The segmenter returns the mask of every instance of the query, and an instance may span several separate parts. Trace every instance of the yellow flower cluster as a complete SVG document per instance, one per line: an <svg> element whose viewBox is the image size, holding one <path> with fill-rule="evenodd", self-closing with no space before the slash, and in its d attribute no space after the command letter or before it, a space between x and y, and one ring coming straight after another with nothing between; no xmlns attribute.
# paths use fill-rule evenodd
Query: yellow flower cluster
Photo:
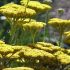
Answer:
<svg viewBox="0 0 70 70"><path fill-rule="evenodd" d="M38 22L34 21L36 22L31 22L24 24L23 23L23 28L30 30L39 30L45 26L46 24L42 22Z"/></svg>
<svg viewBox="0 0 70 70"><path fill-rule="evenodd" d="M67 49L67 54L70 55L70 49Z"/></svg>
<svg viewBox="0 0 70 70"><path fill-rule="evenodd" d="M37 44L39 44L43 46L44 47L54 47L54 45L50 43L42 42L37 42Z"/></svg>
<svg viewBox="0 0 70 70"><path fill-rule="evenodd" d="M13 59L24 58L24 60L27 59L28 61L31 60L38 62L36 61L39 60L39 62L50 64L54 64L53 63L55 64L59 62L60 63L66 65L66 64L70 64L70 49L67 49L61 48L57 46L55 46L49 43L43 42L37 42L37 43L30 46L17 46L19 45L14 46L3 43L4 44L0 44L0 58L6 58Z"/></svg>
<svg viewBox="0 0 70 70"><path fill-rule="evenodd" d="M63 29L69 26L70 25L70 21L69 20L65 20L57 18L53 18L49 20L48 24L55 28L59 28Z"/></svg>
<svg viewBox="0 0 70 70"><path fill-rule="evenodd" d="M0 41L0 44L4 44L6 43L1 40Z"/></svg>
<svg viewBox="0 0 70 70"><path fill-rule="evenodd" d="M64 32L64 43L70 44L70 31L66 31L68 32Z"/></svg>
<svg viewBox="0 0 70 70"><path fill-rule="evenodd" d="M36 10L36 12L43 12L51 9L51 6L47 5L48 4L43 4L37 1L29 1L28 5L28 9L29 8ZM21 4L24 5L26 4L24 0L21 0Z"/></svg>
<svg viewBox="0 0 70 70"><path fill-rule="evenodd" d="M6 68L2 70L35 70L33 68L25 67L17 67L15 68Z"/></svg>
<svg viewBox="0 0 70 70"><path fill-rule="evenodd" d="M70 64L70 55L68 55L60 51L59 51L54 54L60 63L65 65L66 64Z"/></svg>
<svg viewBox="0 0 70 70"><path fill-rule="evenodd" d="M32 46L30 46L38 49L43 50L47 52L53 53L57 51L64 51L62 52L66 51L64 49L57 46L52 45L54 44L42 42L38 42Z"/></svg>
<svg viewBox="0 0 70 70"><path fill-rule="evenodd" d="M17 18L26 17L24 16L29 17L35 15L37 13L33 10L28 8L26 8L26 14L25 11L25 7L23 6L12 3L10 3L5 5L1 7L0 8L0 13L1 13L6 16L8 17L12 17L16 18L15 17Z"/></svg>
<svg viewBox="0 0 70 70"><path fill-rule="evenodd" d="M13 52L13 49L10 47L6 46L4 47L0 47L0 54L5 55L6 55Z"/></svg>
<svg viewBox="0 0 70 70"><path fill-rule="evenodd" d="M4 43L3 44L0 44L0 58L6 57L6 58L9 58L9 57L11 58L19 58L19 55L18 56L19 52L23 48L23 46L12 46L12 45L9 45ZM12 55L12 57L10 57ZM13 54L13 55L12 54Z"/></svg>
<svg viewBox="0 0 70 70"><path fill-rule="evenodd" d="M19 55L22 57L29 59L28 58L34 59L43 60L43 62L50 62L54 59L55 59L54 55L53 55L50 53L42 50L36 49L30 49L32 48L28 49L25 48L24 50L20 51Z"/></svg>
<svg viewBox="0 0 70 70"><path fill-rule="evenodd" d="M33 22L34 21L35 22L37 20L27 18L26 19L22 20L24 19L18 19L15 24L21 27L24 25L22 24Z"/></svg>

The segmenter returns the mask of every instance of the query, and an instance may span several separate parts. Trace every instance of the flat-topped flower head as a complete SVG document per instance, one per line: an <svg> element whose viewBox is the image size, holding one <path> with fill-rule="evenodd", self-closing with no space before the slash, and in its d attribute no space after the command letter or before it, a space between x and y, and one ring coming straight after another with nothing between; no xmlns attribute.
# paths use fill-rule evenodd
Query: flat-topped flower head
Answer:
<svg viewBox="0 0 70 70"><path fill-rule="evenodd" d="M33 10L28 8L26 8L26 14L25 11L25 7L23 6L12 3L8 3L10 4L7 4L3 6L0 7L0 13L8 17L12 17L16 18L14 17L18 18L25 17L29 17L35 15L37 13Z"/></svg>
<svg viewBox="0 0 70 70"><path fill-rule="evenodd" d="M69 26L70 24L69 20L66 20L57 18L53 18L49 20L48 24L52 26L52 27L59 28L65 28Z"/></svg>
<svg viewBox="0 0 70 70"><path fill-rule="evenodd" d="M70 64L70 56L60 51L59 51L54 54L59 62L64 65L66 64Z"/></svg>
<svg viewBox="0 0 70 70"><path fill-rule="evenodd" d="M35 70L29 67L17 67L15 68L6 68L2 70Z"/></svg>
<svg viewBox="0 0 70 70"><path fill-rule="evenodd" d="M26 29L37 30L39 30L45 26L46 24L42 22L38 22L34 21L36 22L32 22L24 24L23 23L23 27Z"/></svg>
<svg viewBox="0 0 70 70"><path fill-rule="evenodd" d="M28 50L25 49L21 51L20 50L19 56L20 54L20 57L28 58L32 57L31 58L39 59L43 59L43 60L47 58L49 60L55 58L54 57L54 55L48 52L42 50L36 49L26 49ZM47 60L46 59L46 61L47 61ZM49 61L49 62L50 62L51 61Z"/></svg>
<svg viewBox="0 0 70 70"><path fill-rule="evenodd" d="M13 52L13 50L10 46L6 46L4 47L0 47L0 54L2 55L6 55Z"/></svg>
<svg viewBox="0 0 70 70"><path fill-rule="evenodd" d="M47 5L48 4L43 4L37 1L29 1L28 6L26 7L36 10L36 12L42 12L47 11L51 9L51 6ZM26 5L25 4L24 0L22 0L21 3L22 5Z"/></svg>

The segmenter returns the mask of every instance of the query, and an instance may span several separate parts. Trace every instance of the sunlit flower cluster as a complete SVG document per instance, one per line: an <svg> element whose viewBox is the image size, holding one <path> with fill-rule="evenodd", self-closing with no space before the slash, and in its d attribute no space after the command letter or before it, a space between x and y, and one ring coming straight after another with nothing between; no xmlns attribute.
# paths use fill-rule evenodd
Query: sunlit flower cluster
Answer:
<svg viewBox="0 0 70 70"><path fill-rule="evenodd" d="M18 52L19 54L18 50L19 52L22 48L22 46L14 46L3 43L4 44L0 44L0 53L2 57L1 58L5 57L6 58L10 58L8 57L13 58L19 58Z"/></svg>
<svg viewBox="0 0 70 70"><path fill-rule="evenodd" d="M33 10L28 8L26 10L26 14L25 11L25 7L23 6L12 3L8 3L10 4L7 4L3 6L0 7L0 13L6 16L6 17L10 17L17 18L26 17L24 16L29 17L35 15L37 13Z"/></svg>
<svg viewBox="0 0 70 70"><path fill-rule="evenodd" d="M68 20L61 19L57 18L53 18L49 20L48 24L55 28L59 28L64 29L70 25L70 21Z"/></svg>
<svg viewBox="0 0 70 70"><path fill-rule="evenodd" d="M66 49L61 47L59 47L61 44L62 41L61 38L63 38L63 34L65 29L70 26L70 20L66 20L57 18L53 18L49 20L48 24L46 24L47 23L38 21L36 16L34 16L42 13L47 12L52 9L50 5L45 4L47 3L38 2L41 0L21 0L21 5L16 4L12 3L10 3L0 7L0 14L3 14L10 23L9 22L10 26L11 26L9 31L8 32L10 36L9 38L10 38L8 43L10 44L7 44L1 40L0 41L0 65L3 65L3 69L5 67L12 67L10 66L14 67L18 65L23 66L28 66L26 67L22 67L10 68L6 68L2 70L47 70L48 67L49 69L54 70L53 67L53 65L56 69L56 67L62 65L66 65L70 64L70 49ZM50 27L51 26L58 30L59 30L60 39L59 40L59 46L58 46L56 46L50 43L46 42L42 41L44 42L37 42L35 41L36 35L38 32L39 34L41 29L44 30L44 33L43 33L46 37L45 27L48 26L49 23ZM68 42L70 45L70 31L64 34L66 35L65 40L64 42ZM25 44L24 41L27 43L28 40L31 41L27 44L29 45L22 45ZM48 17L47 15L45 18L45 21ZM59 10L60 13L63 13L61 12L63 11ZM27 37L28 37L30 38L27 39ZM47 0L50 1L52 0ZM47 29L49 30L48 27ZM26 37L26 41L25 40ZM27 32L29 33L26 33ZM20 45L22 46L19 46Z"/></svg>
<svg viewBox="0 0 70 70"><path fill-rule="evenodd" d="M2 55L6 55L14 51L13 50L11 47L4 46L6 47L0 47L0 52Z"/></svg>
<svg viewBox="0 0 70 70"><path fill-rule="evenodd" d="M54 59L55 59L54 55L53 55L50 53L42 50L36 49L26 49L28 50L24 50L20 51L19 55L22 57L27 58L28 59L29 58L34 59L37 60L35 59L42 60L44 61L42 62L50 62ZM45 61L45 59L46 59L46 60Z"/></svg>
<svg viewBox="0 0 70 70"><path fill-rule="evenodd" d="M37 64L41 62L42 64L45 63L54 65L55 64L59 62L60 63L64 65L69 64L70 64L70 50L68 49L64 49L57 46L52 45L54 44L43 42L37 42L36 44L25 46L20 46L16 45L14 46L3 43L4 44L0 44L0 58L3 59L4 58L12 60L10 59L14 60L15 59L21 59L19 58L24 59L25 63L26 61L33 62L35 63L33 64L37 63Z"/></svg>
<svg viewBox="0 0 70 70"><path fill-rule="evenodd" d="M32 46L30 46L38 49L43 50L47 52L53 53L57 51L64 51L62 52L66 51L64 49L59 47L60 46L54 46L53 44L49 43L42 42L38 42Z"/></svg>
<svg viewBox="0 0 70 70"><path fill-rule="evenodd" d="M4 44L6 43L1 40L0 41L0 44Z"/></svg>
<svg viewBox="0 0 70 70"><path fill-rule="evenodd" d="M34 69L27 67L17 67L15 68L6 68L2 70L34 70Z"/></svg>
<svg viewBox="0 0 70 70"><path fill-rule="evenodd" d="M41 12L46 11L51 9L51 6L47 5L48 4L43 4L37 1L29 1L28 6L26 7L31 8L35 10L37 11L35 12ZM25 0L22 0L21 3L23 5L25 5L25 3L26 5Z"/></svg>
<svg viewBox="0 0 70 70"><path fill-rule="evenodd" d="M54 54L60 63L65 65L66 64L70 64L70 56L60 51L59 51Z"/></svg>
<svg viewBox="0 0 70 70"><path fill-rule="evenodd" d="M46 24L42 22L38 22L34 21L36 22L31 22L24 24L23 23L23 27L26 29L33 30L39 30L45 26Z"/></svg>

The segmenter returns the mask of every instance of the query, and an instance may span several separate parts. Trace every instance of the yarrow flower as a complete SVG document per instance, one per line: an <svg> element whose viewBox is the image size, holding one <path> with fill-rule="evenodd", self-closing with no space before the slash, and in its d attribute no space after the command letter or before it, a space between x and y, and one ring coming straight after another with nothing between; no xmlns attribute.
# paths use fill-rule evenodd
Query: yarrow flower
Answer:
<svg viewBox="0 0 70 70"><path fill-rule="evenodd" d="M15 68L6 68L2 70L35 70L29 67L17 67Z"/></svg>
<svg viewBox="0 0 70 70"><path fill-rule="evenodd" d="M13 52L13 49L10 47L6 46L4 47L0 47L0 54L2 55L6 55Z"/></svg>
<svg viewBox="0 0 70 70"><path fill-rule="evenodd" d="M65 65L66 64L70 64L70 56L60 51L59 51L54 54L60 63Z"/></svg>
<svg viewBox="0 0 70 70"><path fill-rule="evenodd" d="M0 39L0 44L5 44L5 42L1 40Z"/></svg>
<svg viewBox="0 0 70 70"><path fill-rule="evenodd" d="M58 45L61 46L62 46L62 43L63 35L66 29L70 27L70 20L66 20L57 18L53 18L49 20L48 24L54 28L58 30L59 36L59 41Z"/></svg>
<svg viewBox="0 0 70 70"><path fill-rule="evenodd" d="M23 28L28 29L35 30L39 30L45 26L46 24L42 22L38 22L34 21L36 22L31 22L23 24Z"/></svg>
<svg viewBox="0 0 70 70"><path fill-rule="evenodd" d="M27 18L23 20L23 18L22 20L21 18L17 20L15 24L21 27L24 25L22 24L29 23L37 20Z"/></svg>
<svg viewBox="0 0 70 70"><path fill-rule="evenodd" d="M70 21L69 20L65 20L57 18L53 18L49 20L48 24L52 26L52 27L59 28L60 27L61 28L65 28L70 25Z"/></svg>
<svg viewBox="0 0 70 70"><path fill-rule="evenodd" d="M51 9L51 6L47 5L48 4L43 4L37 1L29 1L28 6L26 7L36 10L36 12L43 12ZM24 0L22 0L21 3L22 5L26 5L25 4Z"/></svg>
<svg viewBox="0 0 70 70"><path fill-rule="evenodd" d="M28 8L26 8L26 15L25 12L25 7L23 6L12 3L8 3L10 4L7 4L3 6L0 7L0 13L6 16L7 17L12 17L16 18L15 17L17 18L26 17L24 16L29 17L35 15L37 13L33 10Z"/></svg>

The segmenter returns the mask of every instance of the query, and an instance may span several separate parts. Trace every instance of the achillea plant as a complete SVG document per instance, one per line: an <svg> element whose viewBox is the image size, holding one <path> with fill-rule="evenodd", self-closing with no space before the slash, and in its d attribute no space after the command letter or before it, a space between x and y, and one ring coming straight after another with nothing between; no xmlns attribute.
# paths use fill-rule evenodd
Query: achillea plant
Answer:
<svg viewBox="0 0 70 70"><path fill-rule="evenodd" d="M7 19L9 22L12 22L10 24L11 25L10 35L11 35L10 44L13 44L13 45L19 43L20 38L23 38L23 37L20 37L20 36L23 36L24 33L23 33L25 31L23 30L24 28L23 27L24 27L24 25L26 25L26 24L24 24L25 23L25 20L26 18L29 18L29 23L33 23L31 25L33 24L33 27L31 27L32 28L36 26L36 29L38 29L35 31L34 36L33 33L31 35L33 37L34 40L35 34L37 30L41 30L41 28L43 28L44 27L44 24L42 24L43 22L35 22L35 23L34 22L30 22L31 21L32 16L35 16L38 12L37 13L35 9L33 9L34 7L33 8L28 7L29 5L31 5L31 4L28 3L32 3L32 6L34 5L37 10L40 9L40 11L42 10L42 11L47 11L51 9L51 7L49 5L46 5L46 4L41 4L40 2L34 1L32 2L32 1L30 1L29 0L28 1L26 0L26 1L21 1L22 3L21 4L24 3L24 5L22 6L21 5L18 5L13 3L10 3L3 6L2 7L0 7L0 13L6 16ZM35 2L35 4L38 3L38 6L33 4L33 2ZM21 32L20 36L19 36L19 29ZM36 24L40 25L37 27ZM20 42L20 44L22 44L22 42ZM19 39L18 37L20 37ZM39 5L41 5L39 6ZM42 6L40 7L40 6ZM30 26L30 24L29 25ZM31 31L31 32L33 32ZM37 6L37 7L36 6ZM39 6L39 7L38 6ZM24 24L24 25L23 24ZM28 25L28 24L27 24ZM39 28L39 29L38 28Z"/></svg>
<svg viewBox="0 0 70 70"><path fill-rule="evenodd" d="M34 21L36 22L31 22L24 24L23 23L23 27L25 30L29 30L30 31L33 43L34 45L35 36L38 32L39 31L44 27L45 27L46 24L42 22L40 22Z"/></svg>
<svg viewBox="0 0 70 70"><path fill-rule="evenodd" d="M38 1L29 1L27 7L33 9L38 13L43 12L47 10L50 10L51 8L52 7L46 4L43 4ZM23 5L27 4L25 2L25 0L21 0L21 4Z"/></svg>
<svg viewBox="0 0 70 70"><path fill-rule="evenodd" d="M33 10L28 8L26 10L26 15L25 12L25 7L23 6L12 3L10 3L5 5L1 7L0 8L0 13L1 13L7 17L12 18L17 18L15 19L20 18L22 18L26 16L27 17L29 17L35 15L37 13Z"/></svg>
<svg viewBox="0 0 70 70"><path fill-rule="evenodd" d="M44 70L51 69L49 70L54 69L60 69L60 67L61 65L63 70L64 66L66 66L70 64L70 54L69 49L60 48L60 47L52 45L51 43L39 42L37 43L32 45L26 46L14 46L10 45L3 43L5 44L0 44L0 50L1 48L0 53L0 60L1 62L0 61L1 65L2 68L0 69L3 69L7 67L12 66L10 65L14 63L11 62L22 64L21 66L22 66L33 68L35 70L40 70L40 69ZM17 69L15 68L7 68L10 69ZM19 66L18 70L21 69ZM50 66L54 66L52 67L50 69ZM22 67L23 69L24 70L24 68ZM28 70L27 68L26 70Z"/></svg>
<svg viewBox="0 0 70 70"><path fill-rule="evenodd" d="M13 4L15 3L10 3L0 7L0 13L4 15L6 17L10 24L11 28L9 32L11 37L9 43L10 44L5 44L5 42L1 41L0 42L0 69L3 70L64 70L69 64L70 66L70 49L66 49L59 47L61 46L62 36L67 27L69 27L70 23L70 21L69 20L65 20L57 18L50 19L47 25L46 23L35 20L37 14L40 13L48 11L51 9L51 6L47 5L48 4L41 3L37 0L21 0L21 5ZM45 27L49 25L48 24L50 25L58 31L60 36L59 42L59 46L56 46L50 43L44 42L35 42L35 38L39 31ZM25 45L23 45L24 41L22 41L28 38L23 36L25 35L23 34L27 35L29 34L25 34L25 32L30 33L29 38L30 36L32 40L33 41L28 44L28 43ZM20 46L18 45L22 45L23 46Z"/></svg>
<svg viewBox="0 0 70 70"><path fill-rule="evenodd" d="M57 30L59 33L60 38L59 36L59 41L58 45L61 46L62 42L62 37L64 33L68 26L69 28L70 24L70 21L69 20L65 20L57 18L53 18L49 20L48 24L54 28L57 29Z"/></svg>

